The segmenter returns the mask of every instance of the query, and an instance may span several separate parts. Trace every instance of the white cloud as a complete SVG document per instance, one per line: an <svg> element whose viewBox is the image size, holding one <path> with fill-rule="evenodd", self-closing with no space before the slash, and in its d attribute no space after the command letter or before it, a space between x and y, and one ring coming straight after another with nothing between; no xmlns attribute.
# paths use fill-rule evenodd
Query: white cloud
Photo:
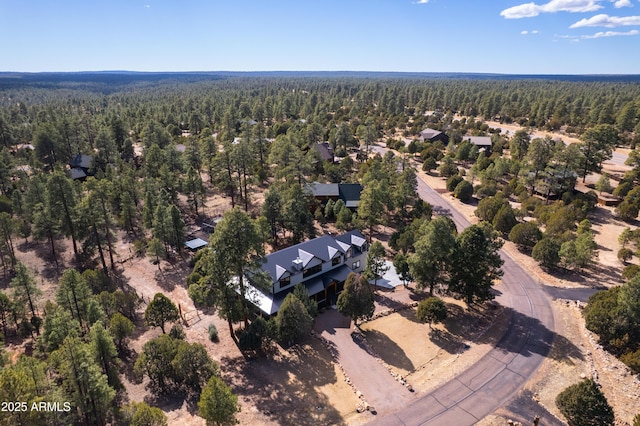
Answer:
<svg viewBox="0 0 640 426"><path fill-rule="evenodd" d="M528 3L509 8L504 10L499 14L507 19L516 19L529 17L533 17L537 16L540 12L540 7L534 3Z"/></svg>
<svg viewBox="0 0 640 426"><path fill-rule="evenodd" d="M610 1L614 2L614 7L617 8L628 7L632 7L633 5L630 0L612 0Z"/></svg>
<svg viewBox="0 0 640 426"><path fill-rule="evenodd" d="M428 0L421 0L414 2L414 4L426 4L430 1Z"/></svg>
<svg viewBox="0 0 640 426"><path fill-rule="evenodd" d="M528 33L528 31L526 30L524 30L519 34L523 35L527 35Z"/></svg>
<svg viewBox="0 0 640 426"><path fill-rule="evenodd" d="M640 34L640 31L636 30L630 30L632 31L624 32L609 31L603 32L598 32L593 35L585 35L581 37L584 39L591 39L607 37L622 36L635 36Z"/></svg>
<svg viewBox="0 0 640 426"><path fill-rule="evenodd" d="M591 12L602 8L603 6L598 3L603 0L552 0L547 3L539 5L533 2L519 5L501 11L500 15L507 19L517 19L537 16L541 13L572 12L572 13L581 12Z"/></svg>
<svg viewBox="0 0 640 426"><path fill-rule="evenodd" d="M537 30L532 30L531 33L533 34L537 34L540 32Z"/></svg>
<svg viewBox="0 0 640 426"><path fill-rule="evenodd" d="M569 28L592 27L599 27L614 28L620 26L640 26L640 16L629 16L623 17L609 16L605 14L598 14L589 18L585 18L571 25Z"/></svg>
<svg viewBox="0 0 640 426"><path fill-rule="evenodd" d="M536 30L527 31L529 30L524 30L519 33L522 35L526 35L530 34L533 35L540 33L538 32L540 31Z"/></svg>

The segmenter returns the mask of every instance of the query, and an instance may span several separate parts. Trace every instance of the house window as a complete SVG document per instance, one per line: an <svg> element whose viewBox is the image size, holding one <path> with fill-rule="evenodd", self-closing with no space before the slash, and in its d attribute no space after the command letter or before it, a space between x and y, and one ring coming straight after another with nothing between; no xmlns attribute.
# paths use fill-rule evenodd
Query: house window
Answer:
<svg viewBox="0 0 640 426"><path fill-rule="evenodd" d="M303 273L303 277L307 277L315 274L321 271L322 269L322 264L318 264L318 265L312 267L304 270Z"/></svg>
<svg viewBox="0 0 640 426"><path fill-rule="evenodd" d="M353 270L360 268L360 260L353 262L352 265L352 269L355 269Z"/></svg>
<svg viewBox="0 0 640 426"><path fill-rule="evenodd" d="M348 249L345 255L345 258L349 258L351 257L352 253L351 249Z"/></svg>
<svg viewBox="0 0 640 426"><path fill-rule="evenodd" d="M291 280L290 276L286 276L288 277L281 278L279 281L279 284L281 288L285 287L289 285L290 285L291 281L289 280Z"/></svg>
<svg viewBox="0 0 640 426"><path fill-rule="evenodd" d="M339 256L332 259L332 266L335 266L341 263L341 257Z"/></svg>

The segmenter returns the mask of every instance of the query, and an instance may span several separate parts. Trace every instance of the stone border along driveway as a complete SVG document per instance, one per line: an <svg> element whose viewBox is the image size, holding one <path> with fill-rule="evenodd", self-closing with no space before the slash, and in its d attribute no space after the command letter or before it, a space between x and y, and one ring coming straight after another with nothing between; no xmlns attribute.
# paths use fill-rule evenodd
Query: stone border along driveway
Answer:
<svg viewBox="0 0 640 426"><path fill-rule="evenodd" d="M355 409L360 413L366 411L375 412L375 408L368 403L364 395L355 385L349 377L343 366L339 361L338 351L334 347L331 341L312 330L310 335L319 340L326 348L332 357L334 362L339 368L343 375L345 380L351 387L356 395L361 401ZM351 334L354 341L359 345L372 357L388 370L389 374L402 385L406 387L410 392L414 392L412 385L408 383L402 375L395 372L390 365L383 360L373 349L369 344L361 330L357 327ZM409 304L404 304L399 308L393 308L375 313L370 320L365 322L372 321L409 308L413 308L417 306L419 302L412 302Z"/></svg>
<svg viewBox="0 0 640 426"><path fill-rule="evenodd" d="M412 392L412 388L407 386L405 381L391 375L389 369L380 358L375 356L359 333L352 331L350 318L345 317L337 311L329 310L317 317L313 335L323 343L344 375L346 381L352 388L361 401L356 408L358 412L370 411L374 414L389 414L410 402L415 396ZM360 389L366 389L366 397Z"/></svg>

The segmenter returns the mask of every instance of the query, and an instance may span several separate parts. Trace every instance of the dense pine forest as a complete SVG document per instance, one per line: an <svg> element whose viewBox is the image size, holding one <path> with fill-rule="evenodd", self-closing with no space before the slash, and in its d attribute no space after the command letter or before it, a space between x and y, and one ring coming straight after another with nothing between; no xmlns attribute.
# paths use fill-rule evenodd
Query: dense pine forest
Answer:
<svg viewBox="0 0 640 426"><path fill-rule="evenodd" d="M0 74L0 323L4 345L0 350L0 401L13 401L12 409L0 411L0 423L20 425L97 424L167 424L163 411L143 402L129 402L122 376L135 376L154 397L179 396L211 424L226 424L237 413L238 399L220 377L221 368L200 344L187 342L180 321L183 308L160 293L146 300L122 278L128 259L145 256L158 267L188 268L183 284L198 308L215 308L240 348L253 356L265 356L272 341L295 341L308 330L315 307L304 306L289 323L250 318L243 288L230 294L226 284L264 254L314 237L327 225L338 231L361 229L372 242L383 226L391 229L388 247L376 256L393 258L399 272L431 294L449 293L471 305L491 299L491 282L500 275L490 266L485 277L466 277L447 261L472 262L462 257L443 257L432 272L420 267L447 250L461 255L467 236L444 221L431 220L432 209L416 195L416 168L448 178L447 187L458 199L479 199L476 214L484 222L473 230L497 253L500 237L511 241L546 268L582 272L593 264L595 251L588 213L596 206L598 194L575 192L576 182L600 170L616 146L628 146L631 171L617 178L615 191L604 176L595 189L620 198L617 214L634 228L640 206L640 158L634 149L640 141L640 78L633 76L526 76L370 73L102 73ZM640 371L638 266L629 266L624 287L596 300L601 307L623 294L615 309L632 313L615 331L603 326L602 311L588 310L592 329L602 335L603 344L636 372ZM355 210L333 202L319 207L306 190L311 182L363 184L361 205ZM183 246L195 229L222 217L206 251L193 255ZM160 327L161 333L136 352L128 343L144 327ZM582 141L575 145L529 136L532 131L553 131ZM640 238L629 230L621 256L630 261ZM449 142L420 140L419 135L426 127L445 133ZM480 151L466 139L470 136L491 136L491 151ZM524 129L510 135L489 126L486 121L519 125ZM316 146L326 141L337 161L323 161ZM391 149L382 156L369 150L375 143ZM33 403L48 402L56 409L32 410ZM292 324L307 324L305 330L292 329ZM519 202L520 210L512 209L509 200ZM471 278L484 284L469 288ZM234 228L245 232L239 242ZM219 331L209 329L213 341Z"/></svg>

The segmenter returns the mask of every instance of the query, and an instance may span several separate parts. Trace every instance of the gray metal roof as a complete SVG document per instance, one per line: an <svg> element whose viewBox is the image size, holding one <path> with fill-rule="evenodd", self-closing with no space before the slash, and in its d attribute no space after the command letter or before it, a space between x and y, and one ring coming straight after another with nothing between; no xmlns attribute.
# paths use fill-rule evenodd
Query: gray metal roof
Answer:
<svg viewBox="0 0 640 426"><path fill-rule="evenodd" d="M82 154L77 154L77 155L73 157L69 164L71 168L78 168L89 169L91 166L93 162L93 156Z"/></svg>
<svg viewBox="0 0 640 426"><path fill-rule="evenodd" d="M334 157L332 148L328 142L320 142L316 144L316 149L320 155L323 160L328 161L333 161Z"/></svg>
<svg viewBox="0 0 640 426"><path fill-rule="evenodd" d="M307 184L307 188L311 193L314 197L338 197L340 193L339 186L338 184L324 184L315 182L308 185Z"/></svg>
<svg viewBox="0 0 640 426"><path fill-rule="evenodd" d="M428 128L427 128L420 132L420 136L425 139L430 139L442 133L443 132L434 129Z"/></svg>
<svg viewBox="0 0 640 426"><path fill-rule="evenodd" d="M492 146L491 137L487 136L465 136L464 135L463 140L469 140L471 144L479 146Z"/></svg>
<svg viewBox="0 0 640 426"><path fill-rule="evenodd" d="M71 168L70 171L70 175L71 179L80 179L85 178L88 176L87 175L83 169L79 168Z"/></svg>
<svg viewBox="0 0 640 426"><path fill-rule="evenodd" d="M204 247L208 245L208 242L203 240L199 238L195 238L197 239L190 240L184 243L185 246L192 250L196 250L200 248Z"/></svg>
<svg viewBox="0 0 640 426"><path fill-rule="evenodd" d="M300 260L303 269L312 259L317 258L323 262L328 262L335 257L338 253L344 254L352 244L360 248L366 241L363 235L359 231L355 230L334 238L328 235L323 236L292 246L265 256L264 261L261 265L261 269L269 273L271 278L274 282L278 280L287 273L292 274L299 272L294 266L294 261Z"/></svg>

